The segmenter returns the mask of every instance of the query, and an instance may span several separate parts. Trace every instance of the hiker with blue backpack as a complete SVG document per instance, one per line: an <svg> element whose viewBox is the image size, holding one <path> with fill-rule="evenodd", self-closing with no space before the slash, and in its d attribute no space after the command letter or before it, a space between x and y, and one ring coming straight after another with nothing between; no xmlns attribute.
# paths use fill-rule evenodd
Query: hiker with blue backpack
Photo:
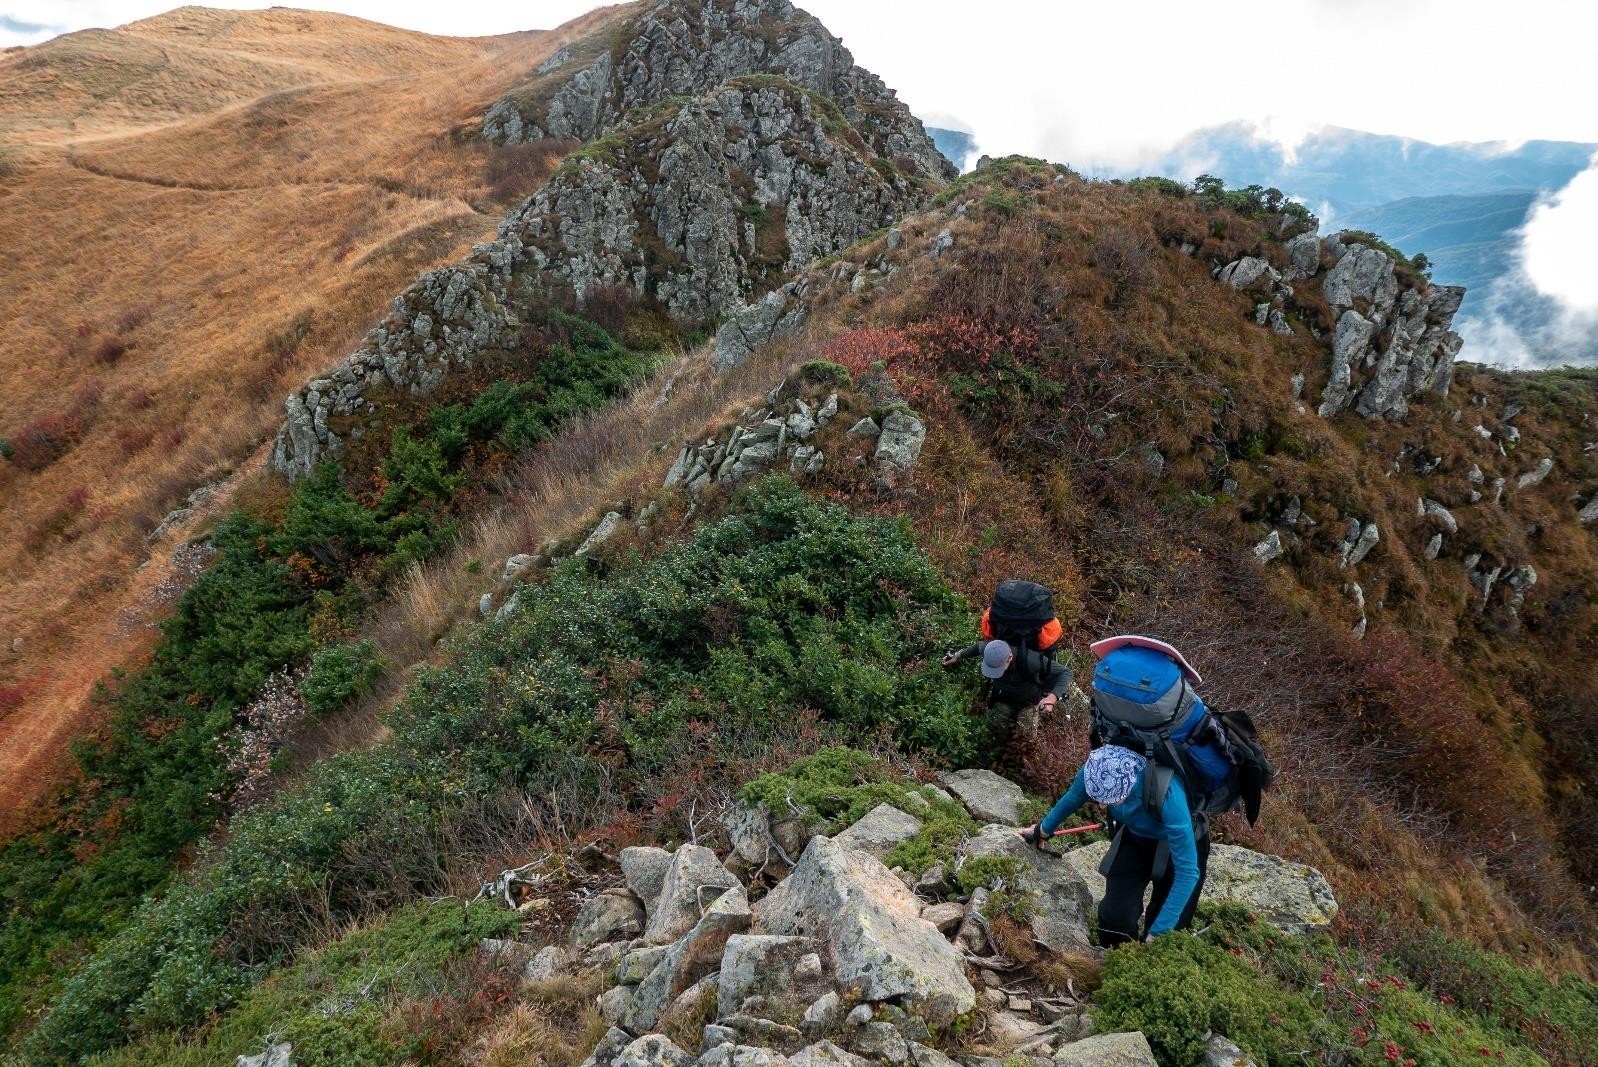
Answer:
<svg viewBox="0 0 1598 1067"><path fill-rule="evenodd" d="M1210 816L1242 809L1251 825L1257 820L1261 795L1274 773L1260 746L1252 721L1243 713L1209 710L1193 688L1203 680L1175 647L1153 638L1122 635L1090 646L1098 661L1093 680L1091 753L1067 791L1040 822L1021 834L1040 849L1066 820L1089 801L1106 806L1113 837L1099 869L1107 883L1098 913L1099 940L1104 948L1186 928L1191 924L1207 872ZM1153 892L1146 909L1143 898L1152 883Z"/></svg>

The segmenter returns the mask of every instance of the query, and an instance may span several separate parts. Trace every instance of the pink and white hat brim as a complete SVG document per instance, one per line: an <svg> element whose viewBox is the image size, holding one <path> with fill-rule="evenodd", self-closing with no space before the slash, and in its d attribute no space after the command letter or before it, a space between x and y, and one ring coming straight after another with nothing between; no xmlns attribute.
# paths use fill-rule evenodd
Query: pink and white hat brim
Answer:
<svg viewBox="0 0 1598 1067"><path fill-rule="evenodd" d="M1100 640L1090 645L1090 650L1096 659L1101 659L1110 652L1121 647L1139 647L1153 649L1166 655L1176 662L1186 678L1193 684L1202 684L1202 677L1186 660L1180 652L1168 643L1157 639L1138 635L1121 635Z"/></svg>

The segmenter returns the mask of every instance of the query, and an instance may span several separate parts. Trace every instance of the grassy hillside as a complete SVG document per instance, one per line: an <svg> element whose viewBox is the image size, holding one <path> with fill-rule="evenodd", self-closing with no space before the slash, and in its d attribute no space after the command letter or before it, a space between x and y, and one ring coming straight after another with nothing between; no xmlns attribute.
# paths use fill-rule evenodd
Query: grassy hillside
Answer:
<svg viewBox="0 0 1598 1067"><path fill-rule="evenodd" d="M454 259L492 232L500 215L548 173L560 148L493 150L471 132L485 104L559 46L611 17L601 12L554 33L479 40L430 37L341 16L294 11L224 12L187 8L119 29L71 35L0 58L0 219L10 260L0 284L10 326L0 338L0 377L8 384L0 437L8 443L0 483L9 503L0 522L0 641L0 824L51 781L68 740L83 730L95 680L149 652L153 622L170 606L177 535L152 547L145 539L195 488L216 487L198 515L214 514L279 418L284 394L352 348L389 299L420 271Z"/></svg>

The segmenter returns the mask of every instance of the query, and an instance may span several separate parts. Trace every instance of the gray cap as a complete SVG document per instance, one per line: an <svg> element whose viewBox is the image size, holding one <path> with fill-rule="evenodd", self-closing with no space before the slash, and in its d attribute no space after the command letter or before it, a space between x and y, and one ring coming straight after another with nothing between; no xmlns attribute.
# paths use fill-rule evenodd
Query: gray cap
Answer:
<svg viewBox="0 0 1598 1067"><path fill-rule="evenodd" d="M983 664L981 670L984 677L991 679L997 679L1003 676L1009 664L1012 654L1011 646L1003 640L992 640L985 645L983 656Z"/></svg>

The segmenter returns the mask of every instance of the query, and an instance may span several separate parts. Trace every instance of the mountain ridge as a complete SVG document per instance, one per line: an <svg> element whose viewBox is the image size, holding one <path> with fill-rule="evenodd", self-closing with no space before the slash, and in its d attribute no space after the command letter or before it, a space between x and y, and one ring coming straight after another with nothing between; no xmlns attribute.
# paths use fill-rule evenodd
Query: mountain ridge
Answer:
<svg viewBox="0 0 1598 1067"><path fill-rule="evenodd" d="M956 179L891 95L846 101L760 70L610 114L581 146L547 137L505 148L542 162L533 189L499 199L497 236L409 269L375 328L291 361L271 380L295 387L277 446L291 473L247 472L214 515L195 497L165 535L195 559L150 656L111 689L80 769L0 850L0 1020L26 1062L212 1063L218 1055L380 1064L418 1055L652 1061L774 1062L803 1019L769 1004L654 1023L704 977L749 915L827 948L775 970L803 976L873 955L884 929L908 925L935 961L860 971L865 1012L832 1060L977 1064L1040 1037L1026 1007L963 995L1023 964L1050 998L1092 985L1096 962L1061 952L1014 855L960 865L945 849L979 829L933 794L904 879L815 844L803 880L744 904L700 838L737 850L754 823L733 798L765 801L765 834L785 852L783 817L825 797L835 833L873 840L858 817L903 795L902 772L1013 761L1028 788L1058 795L1088 747L1085 721L1047 720L1036 746L1000 751L986 733L976 678L940 667L940 652L967 641L995 580L1024 573L1052 586L1074 659L1107 630L1158 632L1204 663L1207 698L1255 717L1284 773L1261 826L1218 820L1227 843L1314 864L1340 896L1330 941L1289 948L1237 910L1217 916L1214 933L1110 953L1089 1014L1148 1030L1142 1062L1181 1063L1214 1029L1266 1060L1311 1046L1358 1064L1487 1050L1522 1063L1579 1062L1590 1011L1592 756L1598 689L1569 670L1595 647L1598 385L1588 374L1504 375L1454 362L1460 292L1356 234L1322 234L1306 209L1258 189L1087 181L1064 166L1010 156ZM652 22L583 22L542 106L617 51L645 64L567 97L604 103L685 58L648 40L697 41L724 59L825 54L836 44L778 0L651 5ZM423 115L436 144L477 146L501 95L474 89ZM936 858L963 899L954 949L910 901ZM599 956L523 977L520 944L574 942L601 926ZM1266 1004L1297 1045L1211 1023L1239 1002ZM660 875L663 845L679 845L672 875L617 886L606 865L624 844ZM688 22L731 11L751 38L655 34L679 10ZM838 887L865 864L887 904ZM748 888L770 889L779 869L763 847ZM1361 998L1362 1016L1326 1008L1328 988ZM875 751L804 764L844 743Z"/></svg>

